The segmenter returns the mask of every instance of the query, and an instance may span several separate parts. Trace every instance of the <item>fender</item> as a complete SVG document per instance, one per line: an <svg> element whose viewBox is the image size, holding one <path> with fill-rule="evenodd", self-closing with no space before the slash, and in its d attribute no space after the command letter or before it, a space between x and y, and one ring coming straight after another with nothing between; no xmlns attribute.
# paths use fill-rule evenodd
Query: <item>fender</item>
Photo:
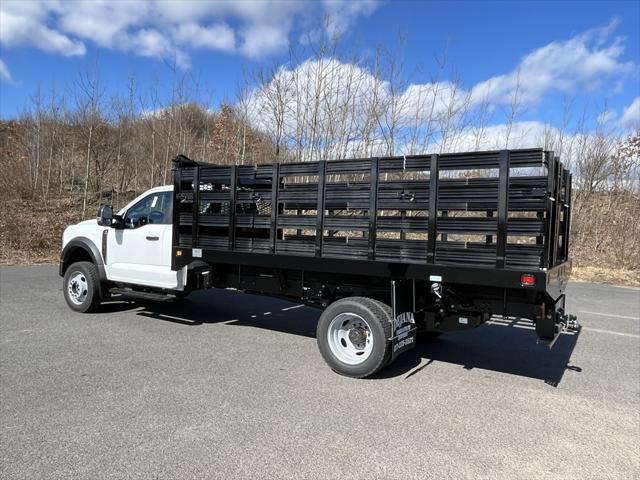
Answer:
<svg viewBox="0 0 640 480"><path fill-rule="evenodd" d="M107 277L102 256L99 250L91 240L85 237L77 237L70 240L61 253L59 269L59 275L63 276L71 261L73 254L78 249L84 250L90 256L92 261L97 267L99 277L101 281L106 281Z"/></svg>

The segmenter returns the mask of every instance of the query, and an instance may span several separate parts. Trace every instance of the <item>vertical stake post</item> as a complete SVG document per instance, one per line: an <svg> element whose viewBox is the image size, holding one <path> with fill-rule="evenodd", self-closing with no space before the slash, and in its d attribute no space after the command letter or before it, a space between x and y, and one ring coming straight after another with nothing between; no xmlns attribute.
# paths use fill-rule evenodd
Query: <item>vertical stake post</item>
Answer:
<svg viewBox="0 0 640 480"><path fill-rule="evenodd" d="M315 254L316 258L322 256L322 249L324 230L325 195L326 160L322 160L318 162L318 188L317 211L316 237Z"/></svg>
<svg viewBox="0 0 640 480"><path fill-rule="evenodd" d="M431 155L430 164L429 206L427 248L427 263L434 265L436 258L437 217L438 213L438 199L439 167L438 163L439 157L436 153L435 155Z"/></svg>
<svg viewBox="0 0 640 480"><path fill-rule="evenodd" d="M180 223L180 217L181 203L178 198L179 193L181 193L181 175L182 171L178 162L174 160L173 165L173 182L172 215L172 247L176 247L179 246ZM175 256L172 250L172 267L174 266Z"/></svg>
<svg viewBox="0 0 640 480"><path fill-rule="evenodd" d="M564 225L564 239L563 237L564 245L564 261L568 260L569 256L569 246L570 224L571 215L572 191L572 177L571 173L567 169L566 176L566 195L565 202L567 206L565 210Z"/></svg>
<svg viewBox="0 0 640 480"><path fill-rule="evenodd" d="M554 266L558 263L559 249L558 243L560 234L560 222L559 222L563 199L561 198L562 178L562 172L559 157L555 157L556 170L555 171L554 191L555 205L554 212L552 246L550 268Z"/></svg>
<svg viewBox="0 0 640 480"><path fill-rule="evenodd" d="M506 260L507 231L508 211L510 154L508 150L502 150L499 154L499 177L498 200L498 225L497 234L496 265L497 268L505 268Z"/></svg>
<svg viewBox="0 0 640 480"><path fill-rule="evenodd" d="M270 223L271 227L270 236L270 247L272 253L276 253L277 229L278 199L280 180L280 174L279 176L280 166L279 162L273 165L272 180L271 205L271 216Z"/></svg>
<svg viewBox="0 0 640 480"><path fill-rule="evenodd" d="M193 185L192 224L192 248L198 248L199 224L199 209L200 201L199 203L200 171L200 165L194 165Z"/></svg>
<svg viewBox="0 0 640 480"><path fill-rule="evenodd" d="M554 198L555 192L554 183L556 167L555 156L553 151L545 153L547 154L547 197L545 229L545 238L543 254L543 267L549 268L553 265L552 252L553 235L555 235L554 227L555 223L555 213L554 202L557 200Z"/></svg>
<svg viewBox="0 0 640 480"><path fill-rule="evenodd" d="M230 166L230 200L228 218L228 250L233 251L235 247L235 231L236 209L237 187L237 165Z"/></svg>
<svg viewBox="0 0 640 480"><path fill-rule="evenodd" d="M369 217L369 227L368 250L368 260L375 260L376 254L377 220L377 204L378 190L379 158L372 158L371 161L370 188Z"/></svg>

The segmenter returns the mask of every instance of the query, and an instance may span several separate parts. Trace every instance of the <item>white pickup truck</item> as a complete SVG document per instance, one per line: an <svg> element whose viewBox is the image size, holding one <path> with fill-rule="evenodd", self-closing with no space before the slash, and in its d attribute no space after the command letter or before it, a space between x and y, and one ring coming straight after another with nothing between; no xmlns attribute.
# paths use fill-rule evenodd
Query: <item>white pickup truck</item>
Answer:
<svg viewBox="0 0 640 480"><path fill-rule="evenodd" d="M105 210L110 206L101 207L97 218L80 222L65 229L63 236L63 246L60 263L60 274L64 279L64 296L69 306L77 312L89 312L97 308L101 300L109 296L108 289L153 299L181 298L185 293L186 267L174 272L171 268L172 230L172 186L161 186L149 190L136 198L115 215ZM121 224L116 228L111 228L114 224Z"/></svg>
<svg viewBox="0 0 640 480"><path fill-rule="evenodd" d="M222 288L286 298L322 309L317 328L318 348L329 365L338 373L356 378L369 377L416 344L419 335L432 339L443 333L480 327L495 315L532 319L539 341L552 346L563 331L579 331L577 319L565 311L565 291L571 268L569 245L571 201L571 175L554 153L540 149L510 150L258 165L215 165L177 156L173 164L173 185L150 189L114 215L111 205L100 206L98 217L65 229L60 267L66 301L75 312L90 312L112 294L152 300L174 301L197 289ZM466 177L468 170L487 172L484 177Z"/></svg>

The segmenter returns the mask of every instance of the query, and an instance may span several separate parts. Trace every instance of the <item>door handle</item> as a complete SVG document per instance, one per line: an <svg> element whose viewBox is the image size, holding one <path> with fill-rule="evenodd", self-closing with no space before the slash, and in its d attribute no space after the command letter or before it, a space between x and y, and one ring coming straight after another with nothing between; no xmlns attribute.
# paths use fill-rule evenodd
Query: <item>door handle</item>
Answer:
<svg viewBox="0 0 640 480"><path fill-rule="evenodd" d="M150 241L155 241L159 240L159 237L157 236L146 236L146 239Z"/></svg>

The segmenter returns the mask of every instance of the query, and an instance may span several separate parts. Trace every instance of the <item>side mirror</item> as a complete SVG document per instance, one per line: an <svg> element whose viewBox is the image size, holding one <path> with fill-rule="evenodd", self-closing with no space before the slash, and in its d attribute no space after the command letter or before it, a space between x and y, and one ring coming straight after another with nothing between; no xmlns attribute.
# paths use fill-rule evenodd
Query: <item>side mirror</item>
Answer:
<svg viewBox="0 0 640 480"><path fill-rule="evenodd" d="M113 207L110 205L101 205L98 210L97 219L98 225L110 227L112 226L113 214Z"/></svg>
<svg viewBox="0 0 640 480"><path fill-rule="evenodd" d="M112 223L111 226L116 229L124 229L125 227L124 220L123 216L119 215L113 215Z"/></svg>

